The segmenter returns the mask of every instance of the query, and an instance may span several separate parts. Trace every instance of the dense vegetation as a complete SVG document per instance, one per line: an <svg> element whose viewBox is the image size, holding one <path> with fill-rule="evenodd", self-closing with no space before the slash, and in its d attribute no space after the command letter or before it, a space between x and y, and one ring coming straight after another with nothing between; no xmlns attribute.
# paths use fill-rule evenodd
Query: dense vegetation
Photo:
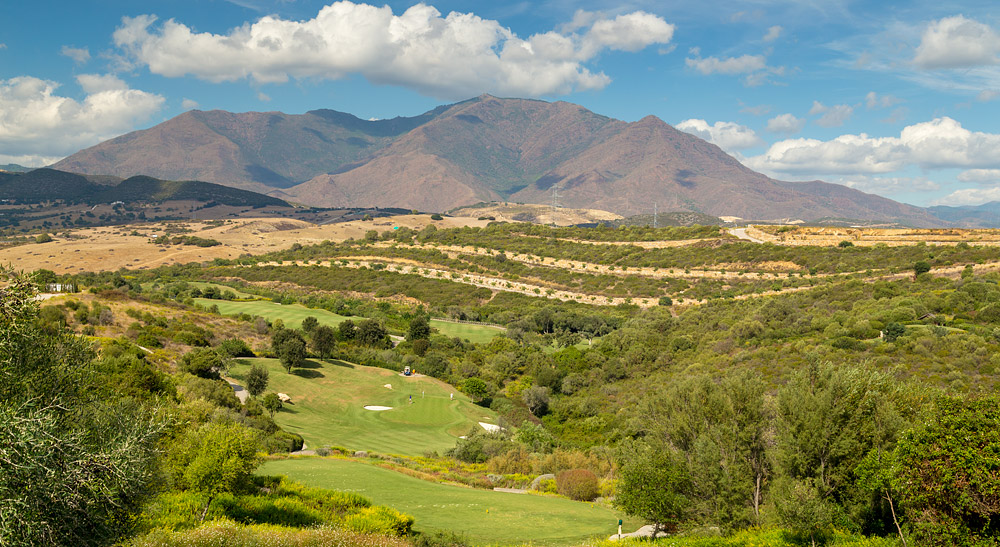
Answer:
<svg viewBox="0 0 1000 547"><path fill-rule="evenodd" d="M497 414L504 430L471 430L446 453L391 460L396 470L478 486L528 487L577 499L614 498L613 504L694 545L995 545L1000 507L1000 415L995 391L1000 384L1000 276L976 265L995 259L994 249L964 246L802 248L730 242L701 227L674 229L676 238L702 238L707 242L665 249L596 243L630 231L535 228L519 225L495 225L482 229L399 231L357 242L299 247L266 256L140 271L57 277L92 289L99 296L191 310L196 303L261 299L325 310L342 316L335 327L304 319L296 330L268 317L245 314L234 318L268 342L249 347L227 342L229 356L250 352L278 358L287 371L301 370L309 355L398 370L407 366L447 382ZM262 399L241 406L216 377L225 364L222 341L202 331L203 347L177 359L173 399L192 424L171 434L166 468L175 492L200 496L192 511L222 517L220 501L253 494L251 482L224 491L202 490L191 469L217 436L240 439L236 427L273 449L296 445L270 421L266 387L253 389ZM697 294L697 304L599 306L464 285L459 272L479 271L611 295L620 286L657 295ZM195 330L136 310L126 336L146 347L169 346ZM621 267L769 269L782 265L781 275L651 279ZM481 344L435 333L429 318L446 317L503 324L507 331ZM457 273L434 278L349 263L353 256L411 259ZM42 313L47 323L104 329L102 303ZM511 258L517 254L617 267L616 274L574 272ZM488 253L451 253L431 247L433 243L491 249ZM199 398L212 404L212 413L184 406ZM772 296L757 296L763 288L792 289ZM643 241L652 229L634 230L634 241ZM265 534L264 529L239 528L239 534ZM959 266L946 277L935 268Z"/></svg>

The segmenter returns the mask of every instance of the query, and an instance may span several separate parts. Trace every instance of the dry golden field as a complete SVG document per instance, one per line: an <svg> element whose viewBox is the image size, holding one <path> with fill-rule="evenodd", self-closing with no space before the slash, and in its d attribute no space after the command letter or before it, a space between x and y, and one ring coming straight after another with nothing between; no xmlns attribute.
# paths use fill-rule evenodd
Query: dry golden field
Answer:
<svg viewBox="0 0 1000 547"><path fill-rule="evenodd" d="M91 271L107 271L121 268L144 269L170 264L208 261L218 258L236 258L244 254L255 255L287 248L296 243L307 245L326 241L341 241L351 238L361 238L369 230L387 231L396 226L420 229L431 224L441 228L464 226L485 226L488 222L466 217L445 217L439 221L431 220L429 215L401 215L390 217L380 217L370 221L356 221L319 225L297 220L275 218L237 219L221 221L191 221L163 222L79 229L70 231L65 235L53 235L53 242L22 245L0 249L0 264L8 264L19 270L30 271L42 268L61 274ZM152 237L165 234L170 227L188 230L176 234L217 240L222 244L211 248L183 245L159 245L152 243Z"/></svg>

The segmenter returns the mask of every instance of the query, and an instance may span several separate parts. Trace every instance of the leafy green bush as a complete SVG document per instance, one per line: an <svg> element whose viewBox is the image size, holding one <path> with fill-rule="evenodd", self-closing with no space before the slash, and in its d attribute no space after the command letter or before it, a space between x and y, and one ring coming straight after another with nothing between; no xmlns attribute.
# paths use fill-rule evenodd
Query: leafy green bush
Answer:
<svg viewBox="0 0 1000 547"><path fill-rule="evenodd" d="M292 528L270 525L243 525L231 521L221 520L209 523L196 529L179 532L172 532L165 530L156 530L142 537L136 539L130 544L136 547L217 547L221 545L228 547L267 547L275 545L317 545L337 547L409 547L409 542L404 539L381 535L365 534L330 528Z"/></svg>

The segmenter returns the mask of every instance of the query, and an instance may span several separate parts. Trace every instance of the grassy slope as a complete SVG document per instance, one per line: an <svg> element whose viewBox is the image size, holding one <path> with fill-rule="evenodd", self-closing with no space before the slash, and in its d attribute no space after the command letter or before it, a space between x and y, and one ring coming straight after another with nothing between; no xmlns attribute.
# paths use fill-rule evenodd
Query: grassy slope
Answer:
<svg viewBox="0 0 1000 547"><path fill-rule="evenodd" d="M261 474L282 474L311 486L357 492L371 499L374 503L387 505L415 517L415 529L421 531L447 530L464 533L477 543L501 544L576 545L593 536L606 537L616 531L619 514L606 507L559 498L487 491L429 482L363 463L332 459L307 458L266 462L260 469ZM626 519L625 529L635 530L641 523Z"/></svg>
<svg viewBox="0 0 1000 547"><path fill-rule="evenodd" d="M287 393L294 402L275 415L276 420L283 428L301 434L310 448L329 445L414 456L430 451L442 452L454 447L457 436L465 434L480 421L495 423L495 413L472 404L467 397L444 383L429 377L405 377L394 371L333 361L310 360L308 368L296 369L293 374L287 373L276 359L247 359L234 366L230 373L233 378L242 380L252 363L263 363L271 373L268 391ZM391 411L371 411L364 409L365 405L393 406ZM392 389L384 388L384 384L392 384ZM413 404L407 402L412 394Z"/></svg>
<svg viewBox="0 0 1000 547"><path fill-rule="evenodd" d="M312 315L322 324L334 326L348 319L358 322L364 318L342 316L326 310L309 308L296 304L284 305L265 300L251 301L247 302L203 299L194 299L199 304L206 307L217 305L221 314L228 315L244 313L261 316L270 320L281 319L287 328L299 328L303 319ZM503 330L495 327L454 323L432 319L430 325L444 335L451 337L457 337L479 343L487 342Z"/></svg>

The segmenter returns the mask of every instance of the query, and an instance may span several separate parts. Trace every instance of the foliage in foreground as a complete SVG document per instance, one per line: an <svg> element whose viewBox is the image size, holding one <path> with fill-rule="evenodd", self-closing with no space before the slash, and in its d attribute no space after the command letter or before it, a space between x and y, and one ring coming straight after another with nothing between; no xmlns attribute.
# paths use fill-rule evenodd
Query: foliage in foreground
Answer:
<svg viewBox="0 0 1000 547"><path fill-rule="evenodd" d="M372 505L368 499L358 494L307 487L280 477L259 477L252 478L252 483L244 493L219 493L205 516L208 521L230 522L245 525L266 525L291 528L338 527L354 533L399 536L410 534L413 518L388 507ZM194 529L200 525L205 504L205 495L194 491L164 493L154 500L142 514L140 524L142 530L151 531L152 536L164 531L177 532Z"/></svg>
<svg viewBox="0 0 1000 547"><path fill-rule="evenodd" d="M411 544L405 539L382 535L360 533L325 527L304 529L262 524L245 525L225 520L212 522L195 529L178 532L159 530L135 540L130 544L136 547L259 547L278 545L302 547L405 547Z"/></svg>
<svg viewBox="0 0 1000 547"><path fill-rule="evenodd" d="M761 530L757 529L748 529L729 536L707 536L696 535L661 538L654 541L644 538L626 538L619 541L602 541L588 545L587 547L622 547L637 546L660 547L797 547L802 545L794 535L780 529ZM825 546L830 547L902 547L897 538L886 538L872 537L843 533L834 533Z"/></svg>

